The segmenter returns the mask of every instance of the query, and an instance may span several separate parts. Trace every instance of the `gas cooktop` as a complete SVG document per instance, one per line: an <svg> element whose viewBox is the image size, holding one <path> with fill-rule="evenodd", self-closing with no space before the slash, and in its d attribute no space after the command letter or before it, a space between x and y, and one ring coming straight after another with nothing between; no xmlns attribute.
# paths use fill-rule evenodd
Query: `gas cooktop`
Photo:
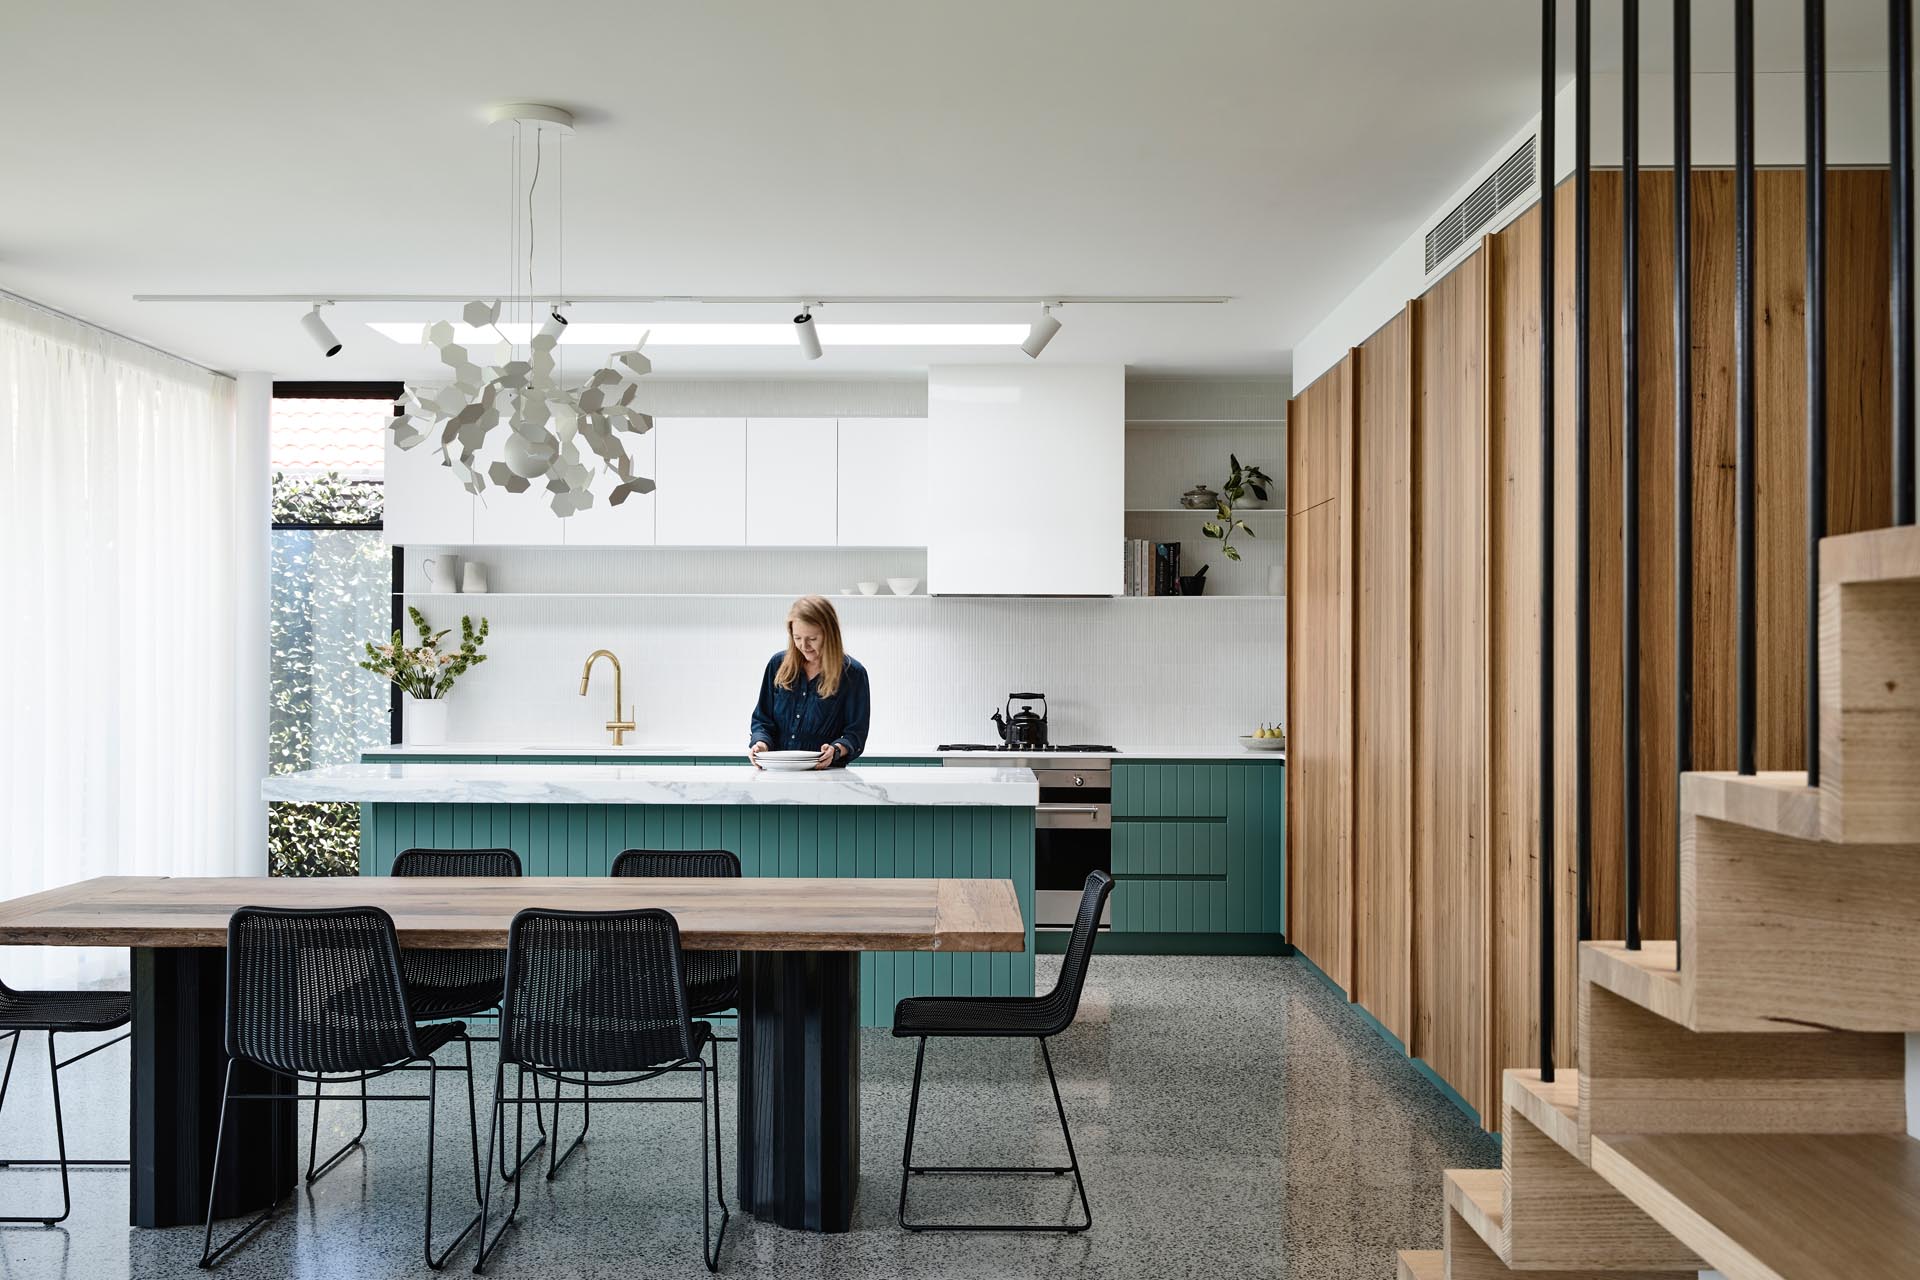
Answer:
<svg viewBox="0 0 1920 1280"><path fill-rule="evenodd" d="M1049 744L1030 746L1019 746L1008 744L982 744L959 743L955 744L940 744L936 749L940 752L999 752L1013 754L1021 754L1031 752L1075 752L1105 754L1119 754L1118 749L1110 744Z"/></svg>

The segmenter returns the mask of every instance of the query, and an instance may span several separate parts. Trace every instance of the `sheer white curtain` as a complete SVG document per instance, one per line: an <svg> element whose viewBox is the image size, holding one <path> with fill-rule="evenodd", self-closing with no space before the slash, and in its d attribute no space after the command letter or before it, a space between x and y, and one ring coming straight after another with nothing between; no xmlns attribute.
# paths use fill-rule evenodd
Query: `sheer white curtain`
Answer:
<svg viewBox="0 0 1920 1280"><path fill-rule="evenodd" d="M241 496L233 382L96 329L0 296L0 733L0 900L105 874L241 874L256 871L238 820L240 698L264 698L264 689L240 688L237 613L242 536L236 513L254 509ZM126 970L126 951L0 948L0 976L14 986L110 982Z"/></svg>

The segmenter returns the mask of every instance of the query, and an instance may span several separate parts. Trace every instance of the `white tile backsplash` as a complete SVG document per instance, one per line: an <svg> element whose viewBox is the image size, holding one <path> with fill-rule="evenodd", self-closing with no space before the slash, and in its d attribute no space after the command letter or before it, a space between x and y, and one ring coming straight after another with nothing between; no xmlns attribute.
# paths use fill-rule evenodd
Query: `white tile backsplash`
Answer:
<svg viewBox="0 0 1920 1280"><path fill-rule="evenodd" d="M989 716L1012 690L1039 690L1049 695L1052 740L1207 745L1227 743L1259 722L1281 720L1284 710L1284 600L1088 600L901 598L836 598L849 651L869 669L874 694L870 743L877 748L993 739ZM581 665L594 648L610 647L622 661L639 744L745 740L764 662L783 644L786 598L414 597L435 626L457 625L461 612L490 618L489 661L467 675L451 699L449 737L454 742L598 745L612 704L610 672L599 668L586 698L578 693Z"/></svg>

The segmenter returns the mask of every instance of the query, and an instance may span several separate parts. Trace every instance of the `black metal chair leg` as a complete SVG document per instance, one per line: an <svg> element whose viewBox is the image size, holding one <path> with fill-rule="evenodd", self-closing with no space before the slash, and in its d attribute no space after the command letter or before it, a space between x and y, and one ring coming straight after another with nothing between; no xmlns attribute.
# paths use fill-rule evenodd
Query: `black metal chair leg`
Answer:
<svg viewBox="0 0 1920 1280"><path fill-rule="evenodd" d="M559 1081L555 1081L554 1113L555 1123L551 1131L550 1164L547 1176L548 1181L555 1180L559 1170L583 1143L587 1135L590 1124L590 1081L583 1077L583 1126L580 1133L564 1152L559 1152L560 1122L562 1085Z"/></svg>
<svg viewBox="0 0 1920 1280"><path fill-rule="evenodd" d="M1085 1231L1091 1227L1091 1211L1068 1122L1052 1062L1046 1038L1042 1036L1039 1041L1062 1130L1076 1187L1083 1210L1083 1223L1077 1227L1064 1228L1071 1234Z"/></svg>
<svg viewBox="0 0 1920 1280"><path fill-rule="evenodd" d="M717 1107L713 1136L716 1168L710 1172L707 1162L708 1150L708 1071L705 1063L700 1063L701 1097L700 1101L703 1210L703 1259L710 1273L717 1272L719 1255L730 1217L721 1192L721 1221L717 1240L712 1235L711 1217L713 1178L723 1176L724 1165L719 1156L719 1134ZM717 1105L718 1091L717 1050L712 1086L714 1099Z"/></svg>
<svg viewBox="0 0 1920 1280"><path fill-rule="evenodd" d="M540 1096L537 1075L534 1080L535 1109L534 1116L540 1137L530 1150L521 1151L519 1141L515 1144L516 1162L512 1170L507 1167L505 1149L504 1112L497 1118L502 1127L500 1131L500 1171L503 1182L512 1182L516 1180L525 1164L536 1156L547 1144L547 1136L543 1118L539 1109ZM516 1067L519 1080L524 1084L525 1076L524 1068Z"/></svg>
<svg viewBox="0 0 1920 1280"><path fill-rule="evenodd" d="M914 1166L911 1162L911 1151L920 1093L920 1061L917 1056L915 1078L910 1108L899 1211L900 1225L913 1232L990 1232L1078 1234L1091 1228L1091 1213L1045 1037L1038 1037L1070 1161L1068 1166ZM905 1216L910 1178L917 1175L1028 1176L1035 1175L1062 1176L1073 1175L1085 1218L1080 1224L1017 1224L929 1223L910 1223ZM921 1052L923 1056L926 1037L921 1037Z"/></svg>
<svg viewBox="0 0 1920 1280"><path fill-rule="evenodd" d="M54 1161L8 1162L15 1163L55 1164L60 1171L63 1205L61 1213L54 1218L43 1215L0 1217L0 1223L38 1223L50 1228L65 1220L71 1213L71 1199L69 1177L69 1162L65 1145L63 1116L58 1081L59 1064L57 1056L55 1034L47 1032L48 1061L56 1132L57 1157ZM0 1076L0 1105L3 1105L20 1039L20 1032L13 1032L5 1073Z"/></svg>
<svg viewBox="0 0 1920 1280"><path fill-rule="evenodd" d="M497 1135L501 1140L502 1165L504 1169L504 1063L497 1063L493 1110L489 1125L489 1150L486 1162L485 1191L482 1198L478 1252L473 1270L476 1275L483 1274L485 1265L514 1223L520 1204L521 1180L517 1177L510 1181L514 1191L512 1204L498 1230L489 1241L487 1232L493 1186L494 1160L493 1144ZM523 1164L526 1157L518 1155L523 1136L523 1124L521 1116L525 1094L525 1072L519 1071L517 1077L515 1116L515 1139L517 1164Z"/></svg>
<svg viewBox="0 0 1920 1280"><path fill-rule="evenodd" d="M282 1202L278 1197L266 1208L215 1249L211 1244L215 1221L214 1206L216 1202L221 1156L232 1089L233 1062L230 1057L226 1069L220 1114L216 1130L216 1142L209 1190L205 1232L203 1239L203 1253L198 1265L203 1269L209 1269L270 1220Z"/></svg>
<svg viewBox="0 0 1920 1280"><path fill-rule="evenodd" d="M441 1254L436 1256L433 1251L433 1209L437 1108L439 1067L432 1058L428 1058L429 1084L427 1103L429 1112L427 1131L427 1175L423 1235L423 1248L425 1259L431 1270L442 1270L453 1254L476 1228L482 1226L482 1216L478 1211ZM474 1160L476 1171L478 1166L477 1151ZM477 1148L477 1129L473 1135Z"/></svg>
<svg viewBox="0 0 1920 1280"><path fill-rule="evenodd" d="M903 1168L898 1206L898 1219L901 1225L910 1230L920 1230L907 1222L906 1213L909 1180L913 1171L911 1157L917 1119L927 1038L922 1035L918 1042L902 1162Z"/></svg>
<svg viewBox="0 0 1920 1280"><path fill-rule="evenodd" d="M316 1083L315 1090L313 1127L310 1137L309 1163L304 1182L311 1186L338 1165L347 1155L361 1146L368 1129L367 1082L363 1079L359 1084L360 1127L358 1132L316 1168L314 1161L320 1127L320 1108L323 1085Z"/></svg>
<svg viewBox="0 0 1920 1280"><path fill-rule="evenodd" d="M0 1159L0 1169L28 1167L64 1167L67 1171L127 1168L130 1162L124 1158L72 1158L63 1152L51 1158L31 1157L16 1157ZM53 1068L56 1078L58 1072L80 1061L128 1039L129 1035L124 1032L113 1039L102 1042L63 1062L54 1056ZM3 1108L9 1085L14 1056L23 1033L16 1031L0 1032L0 1036L13 1039L6 1068L0 1075L0 1108ZM18 1221L45 1221L37 1218L25 1218ZM49 1046L50 1056L55 1050L50 1037ZM3 1223L13 1219L0 1219Z"/></svg>
<svg viewBox="0 0 1920 1280"><path fill-rule="evenodd" d="M472 1038L462 1037L466 1062L465 1072L473 1159L472 1170L477 1203L482 1195L481 1169L479 1163L477 1104L475 1095Z"/></svg>

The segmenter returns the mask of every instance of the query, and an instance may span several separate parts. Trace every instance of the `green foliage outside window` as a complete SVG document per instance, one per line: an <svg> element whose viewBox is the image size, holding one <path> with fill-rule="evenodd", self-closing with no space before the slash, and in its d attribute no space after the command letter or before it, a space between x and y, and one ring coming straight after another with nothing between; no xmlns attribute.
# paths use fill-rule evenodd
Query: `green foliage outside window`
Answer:
<svg viewBox="0 0 1920 1280"><path fill-rule="evenodd" d="M363 749L387 744L389 701L386 681L360 668L362 637L390 630L391 559L377 529L274 529L270 599L270 772L279 773L357 761ZM284 876L354 875L358 870L359 812L357 804L274 803L268 805L269 874ZM273 517L276 524L348 525L377 522L381 518L382 486L349 481L338 475L291 477L274 475Z"/></svg>

